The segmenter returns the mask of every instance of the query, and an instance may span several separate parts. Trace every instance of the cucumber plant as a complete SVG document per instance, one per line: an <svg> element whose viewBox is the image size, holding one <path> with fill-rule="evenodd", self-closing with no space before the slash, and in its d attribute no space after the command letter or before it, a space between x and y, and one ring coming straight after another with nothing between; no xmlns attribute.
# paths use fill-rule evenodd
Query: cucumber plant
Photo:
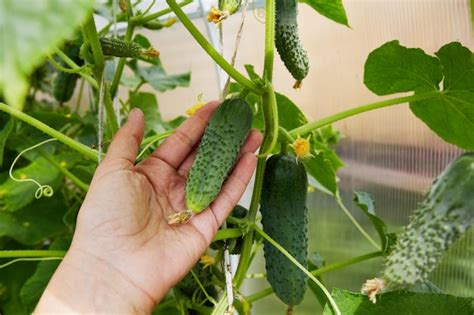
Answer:
<svg viewBox="0 0 474 315"><path fill-rule="evenodd" d="M295 103L272 88L275 48L299 88L309 72L310 55L305 51L298 33L298 6L307 4L323 15L343 25L349 25L341 0L325 6L323 1L265 0L265 50L262 72L247 64L247 75L239 71L213 47L182 8L193 1L166 0L167 8L151 13L151 7L139 9L140 1L127 0L93 4L91 0L63 1L44 0L44 9L31 7L20 1L16 10L5 9L10 18L1 26L6 47L11 47L0 61L0 73L9 73L8 79L0 76L0 142L0 259L6 263L0 266L0 313L5 314L26 314L31 312L58 264L44 259L61 259L68 247L75 227L75 218L96 167L120 123L133 106L145 112L147 127L139 158L147 155L183 121L183 116L167 122L161 119L155 94L141 91L146 84L158 92L189 85L190 73L168 75L142 29L158 32L179 20L204 51L233 81L207 127L186 184L186 213L198 213L209 206L219 192L251 127L260 129L265 137L259 152L251 200L248 209L237 207L229 218L227 227L218 232L207 256L169 294L156 308L155 314L223 314L229 309L224 292L230 287L236 292L233 306L241 314L248 314L252 304L274 293L288 306L288 314L304 299L307 284L326 314L381 314L399 304L401 309L432 309L432 304L442 314L456 306L460 314L473 314L470 299L442 294L400 291L426 279L442 255L473 224L473 171L472 152L461 156L439 177L397 241L382 220L374 214L374 206L367 194L357 193L356 202L373 225L381 240L375 242L346 208L340 196L336 172L344 164L333 149L340 135L330 127L332 123L372 110L407 103L414 114L445 141L468 151L474 151L474 59L471 51L458 42L448 43L431 56L419 49L405 47L395 40L384 44L369 54L365 65L364 82L368 89L381 96L404 92L408 94L356 107L310 122ZM349 219L374 248L373 252L324 265L308 262L308 241L306 231L307 216L306 193L312 187L331 195ZM376 257L385 257L387 262L384 276L394 292L383 293L383 298L372 304L366 296L337 289L330 294L321 276ZM267 273L259 276L268 279L269 287L257 292L247 292L242 286L255 256L263 246ZM222 25L228 16L248 6L247 0L216 0L208 19ZM225 255L224 240L240 258L231 284L226 278L221 264ZM13 180L26 175L55 191L50 198L35 199L35 187ZM379 279L365 283L364 290L374 302L382 290ZM110 20L102 29L97 29L92 9ZM126 28L124 36L115 36L112 25L123 22ZM79 31L83 35L79 50L68 51ZM66 145L58 146L45 140L44 133ZM128 91L128 97L116 96L120 86ZM14 264L25 257L31 261L23 264ZM38 41L31 41L30 33L38 36ZM127 66L133 76L123 74ZM164 18L171 12L176 17ZM86 91L91 99L85 102Z"/></svg>

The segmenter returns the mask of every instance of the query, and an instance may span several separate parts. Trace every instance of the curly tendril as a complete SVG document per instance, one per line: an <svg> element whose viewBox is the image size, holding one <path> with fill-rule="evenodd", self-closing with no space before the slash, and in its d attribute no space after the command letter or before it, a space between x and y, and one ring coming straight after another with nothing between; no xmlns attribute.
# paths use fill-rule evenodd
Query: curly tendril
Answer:
<svg viewBox="0 0 474 315"><path fill-rule="evenodd" d="M43 196L47 197L51 197L54 193L53 188L49 185L42 185L37 181L31 178L15 178L13 174L13 170L14 166L18 160L23 154L36 148L42 145L57 140L55 139L48 139L30 147L20 152L16 157L10 167L9 172L9 176L13 181L20 182L31 182L38 186L38 188L35 192L35 199L39 199Z"/></svg>

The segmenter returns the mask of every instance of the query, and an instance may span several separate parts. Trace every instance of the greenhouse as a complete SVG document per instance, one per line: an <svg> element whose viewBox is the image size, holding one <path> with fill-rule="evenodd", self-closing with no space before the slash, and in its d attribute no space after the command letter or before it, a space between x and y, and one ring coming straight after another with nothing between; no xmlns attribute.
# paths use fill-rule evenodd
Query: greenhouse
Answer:
<svg viewBox="0 0 474 315"><path fill-rule="evenodd" d="M0 0L0 315L45 314L288 315L474 315L474 71L474 0Z"/></svg>

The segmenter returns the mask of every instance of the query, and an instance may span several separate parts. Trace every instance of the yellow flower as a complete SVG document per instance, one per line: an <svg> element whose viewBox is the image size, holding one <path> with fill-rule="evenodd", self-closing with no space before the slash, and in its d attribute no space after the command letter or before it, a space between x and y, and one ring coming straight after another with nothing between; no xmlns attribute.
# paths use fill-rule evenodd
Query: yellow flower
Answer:
<svg viewBox="0 0 474 315"><path fill-rule="evenodd" d="M198 95L198 103L194 105L186 110L186 114L189 116L191 116L195 114L195 112L205 105L206 103L202 101L202 93Z"/></svg>
<svg viewBox="0 0 474 315"><path fill-rule="evenodd" d="M200 263L204 265L204 268L206 268L210 266L215 264L216 262L215 257L204 254L200 259Z"/></svg>
<svg viewBox="0 0 474 315"><path fill-rule="evenodd" d="M208 22L213 22L211 23L219 24L230 15L229 14L227 11L222 11L215 7L212 7L209 13L207 18Z"/></svg>
<svg viewBox="0 0 474 315"><path fill-rule="evenodd" d="M298 136L297 138L291 145L295 154L298 159L304 159L309 157L312 156L310 152L311 147L310 144L310 136L307 138L302 138Z"/></svg>

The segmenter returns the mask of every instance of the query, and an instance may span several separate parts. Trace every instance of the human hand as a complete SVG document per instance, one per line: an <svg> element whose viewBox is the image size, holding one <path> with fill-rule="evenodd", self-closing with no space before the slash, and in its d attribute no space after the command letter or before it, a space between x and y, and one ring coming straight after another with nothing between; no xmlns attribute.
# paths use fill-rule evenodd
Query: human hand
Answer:
<svg viewBox="0 0 474 315"><path fill-rule="evenodd" d="M256 130L251 131L241 151L241 155L232 173L224 185L220 194L210 207L192 218L187 224L172 227L166 223L166 215L185 210L184 191L187 174L192 164L196 148L212 112L217 106L218 102L211 102L186 121L147 158L138 165L134 164L144 131L144 116L139 110L132 110L127 123L119 130L111 144L106 157L97 169L86 197L78 216L76 229L70 249L50 282L37 307L36 313L85 312L128 313L150 313L154 306L193 266L211 242L218 229L242 195L253 173L256 163L254 152L262 142L262 135Z"/></svg>

